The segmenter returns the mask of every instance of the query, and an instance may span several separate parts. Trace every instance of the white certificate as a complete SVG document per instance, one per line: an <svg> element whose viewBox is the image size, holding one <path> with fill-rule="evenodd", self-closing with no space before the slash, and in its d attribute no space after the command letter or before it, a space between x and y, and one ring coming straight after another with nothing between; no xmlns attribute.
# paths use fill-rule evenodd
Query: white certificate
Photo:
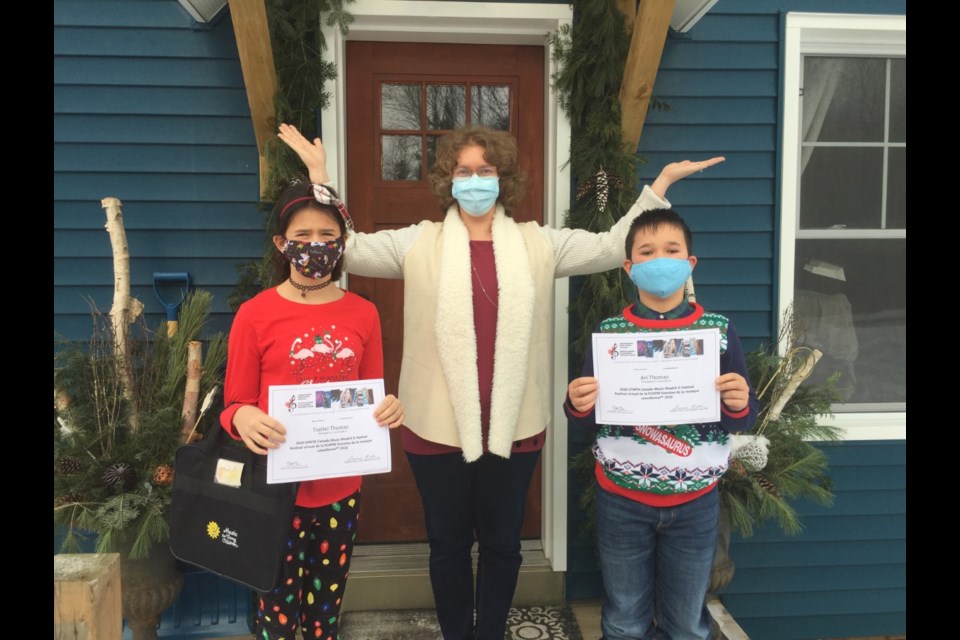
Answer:
<svg viewBox="0 0 960 640"><path fill-rule="evenodd" d="M385 396L383 379L318 384L270 386L268 413L286 427L286 441L276 448L267 451L267 480L270 484L390 472L392 467L389 429L378 425L372 414Z"/></svg>
<svg viewBox="0 0 960 640"><path fill-rule="evenodd" d="M597 424L626 425L667 425L715 422L720 420L720 395L716 388L716 379L719 375L719 330L714 328L652 333L593 333L593 355L595 375L598 379L599 390L595 408Z"/></svg>

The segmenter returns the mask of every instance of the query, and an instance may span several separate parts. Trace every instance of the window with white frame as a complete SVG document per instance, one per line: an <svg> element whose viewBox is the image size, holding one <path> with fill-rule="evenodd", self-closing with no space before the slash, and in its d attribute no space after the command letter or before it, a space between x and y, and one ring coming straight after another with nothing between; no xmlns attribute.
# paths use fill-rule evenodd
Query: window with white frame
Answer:
<svg viewBox="0 0 960 640"><path fill-rule="evenodd" d="M837 414L874 412L906 414L906 25L905 16L788 14L786 19L784 81L783 190L781 240L781 311L793 306L795 320L807 343L825 353L814 374L821 379L835 374L843 402L835 407Z"/></svg>

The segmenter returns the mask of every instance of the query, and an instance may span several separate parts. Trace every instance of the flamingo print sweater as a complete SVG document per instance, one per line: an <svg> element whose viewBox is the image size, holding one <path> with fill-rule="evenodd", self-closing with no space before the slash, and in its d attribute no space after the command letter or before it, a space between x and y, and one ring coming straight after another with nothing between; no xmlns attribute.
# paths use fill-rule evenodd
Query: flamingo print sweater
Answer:
<svg viewBox="0 0 960 640"><path fill-rule="evenodd" d="M254 405L268 412L268 386L335 382L383 377L383 356L379 315L374 305L353 293L345 292L341 300L319 305L302 304L282 298L275 289L268 289L240 306L230 332L221 424L233 437L240 439L232 421L236 411L244 405ZM360 476L301 482L296 503L305 507L323 506L350 495L361 486Z"/></svg>

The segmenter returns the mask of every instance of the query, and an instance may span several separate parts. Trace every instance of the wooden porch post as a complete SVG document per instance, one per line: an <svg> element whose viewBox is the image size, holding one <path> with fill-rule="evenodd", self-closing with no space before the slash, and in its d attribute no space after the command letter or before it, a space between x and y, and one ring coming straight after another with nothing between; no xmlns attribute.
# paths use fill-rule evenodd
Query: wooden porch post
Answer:
<svg viewBox="0 0 960 640"><path fill-rule="evenodd" d="M274 98L277 90L277 82L264 0L230 0L229 4L246 91L259 154L260 192L265 192L268 175L268 168L265 156L265 144L276 131Z"/></svg>
<svg viewBox="0 0 960 640"><path fill-rule="evenodd" d="M675 0L642 0L634 22L630 47L626 61L619 98L622 116L622 132L624 141L630 151L636 150L641 134L675 3Z"/></svg>

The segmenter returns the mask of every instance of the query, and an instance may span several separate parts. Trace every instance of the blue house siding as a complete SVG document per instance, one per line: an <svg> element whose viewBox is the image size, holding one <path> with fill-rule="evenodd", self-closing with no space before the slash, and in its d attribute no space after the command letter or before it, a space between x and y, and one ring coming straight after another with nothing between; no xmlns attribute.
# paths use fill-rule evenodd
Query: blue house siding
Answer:
<svg viewBox="0 0 960 640"><path fill-rule="evenodd" d="M109 310L113 291L112 253L100 199L109 196L121 198L131 259L132 294L144 303L151 326L164 317L151 285L154 272L189 272L195 286L209 290L214 295L212 329L227 331L233 316L226 303L238 279L236 264L263 256L263 218L256 205L259 187L257 151L229 14L210 25L198 25L175 0L55 0L54 15L54 331L74 340L90 335L89 298L103 311ZM185 586L179 601L164 614L160 629L161 637L194 638L246 634L251 592L210 574L184 566Z"/></svg>
<svg viewBox="0 0 960 640"><path fill-rule="evenodd" d="M654 91L671 109L649 113L637 153L648 161L638 169L641 183L651 183L665 162L725 155L727 162L672 186L668 196L688 221L694 233L694 252L700 259L695 272L697 299L708 308L731 316L747 349L769 342L777 329L779 157L782 14L789 11L905 13L905 2L883 1L869 3L785 0L764 3L741 0L725 0L717 4L688 34L671 34L666 43ZM798 505L806 529L798 536L786 538L776 526L762 528L750 539L735 539L730 552L737 566L735 578L723 593L724 604L753 639L776 640L899 634L905 632L905 519L905 441L850 442L826 446L837 500L831 509L809 504ZM592 541L579 534L586 515L579 509L580 482L571 474L568 503L569 525L567 593L569 598L595 598L603 594ZM589 446L589 436L570 428L568 440L572 456Z"/></svg>
<svg viewBox="0 0 960 640"><path fill-rule="evenodd" d="M68 338L85 338L90 330L88 297L104 312L111 305L113 282L111 249L100 199L111 195L121 199L130 251L132 292L145 306L151 326L162 319L162 309L151 287L154 272L189 272L194 285L214 293L212 329L227 330L232 317L226 302L237 280L236 264L263 255L263 219L256 206L258 195L258 157L229 14L210 25L198 25L178 3L171 0L56 0L54 8L54 329Z"/></svg>

